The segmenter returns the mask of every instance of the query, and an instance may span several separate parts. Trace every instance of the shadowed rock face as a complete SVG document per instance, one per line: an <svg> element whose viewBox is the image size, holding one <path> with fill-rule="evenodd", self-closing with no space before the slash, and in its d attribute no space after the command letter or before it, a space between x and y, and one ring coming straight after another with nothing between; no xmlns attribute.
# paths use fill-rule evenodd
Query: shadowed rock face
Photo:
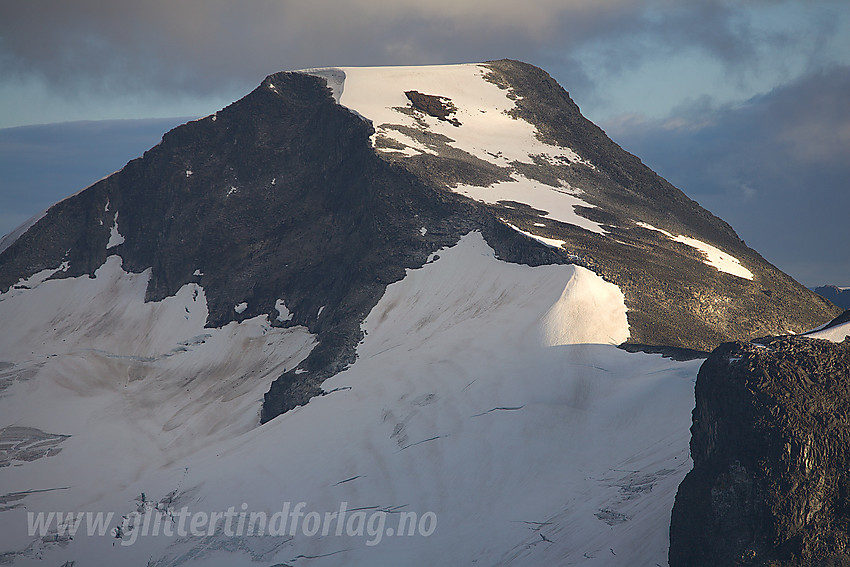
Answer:
<svg viewBox="0 0 850 567"><path fill-rule="evenodd" d="M839 314L836 308L784 275L743 244L728 225L701 208L606 137L603 131L584 118L566 92L541 69L514 61L489 62L487 77L516 101L515 117L533 124L544 142L573 148L597 166L542 163L500 168L442 143L446 151L406 158L376 152L370 140L373 125L337 103L323 78L300 73L278 73L267 77L255 91L215 114L167 132L161 143L116 173L52 207L47 214L0 255L0 292L38 271L69 263L69 269L54 273L55 278L93 274L109 255L119 254L127 271L152 270L146 299L158 301L193 281L203 286L208 303L210 328L266 314L275 326L305 325L320 343L298 369L290 369L275 382L265 399L262 416L265 421L321 393L320 383L353 362L361 335L360 324L390 284L404 277L406 269L421 267L431 253L456 243L465 233L479 229L501 260L526 264L575 263L592 269L624 291L633 343L708 351L722 341L811 329ZM458 182L485 185L510 178L512 170L549 184L560 178L581 190L583 199L594 206L577 212L606 227L607 235L592 233L571 224L548 220L541 228L539 212L526 205L484 204L447 189ZM634 223L638 220L710 243L741 259L755 275L751 281L707 267L698 251ZM436 113L451 121L453 104L439 93L416 93L408 111ZM548 247L509 228L506 223L566 242L562 248ZM282 299L293 317L285 322L277 321L276 302ZM117 231L125 239L118 245L110 237Z"/></svg>
<svg viewBox="0 0 850 567"><path fill-rule="evenodd" d="M809 565L850 565L850 432L850 339L838 345L827 341L798 337L770 339L762 344L728 343L716 349L700 370L696 386L696 407L693 414L691 452L695 465L679 488L672 516L670 558L671 567L743 565L782 567Z"/></svg>

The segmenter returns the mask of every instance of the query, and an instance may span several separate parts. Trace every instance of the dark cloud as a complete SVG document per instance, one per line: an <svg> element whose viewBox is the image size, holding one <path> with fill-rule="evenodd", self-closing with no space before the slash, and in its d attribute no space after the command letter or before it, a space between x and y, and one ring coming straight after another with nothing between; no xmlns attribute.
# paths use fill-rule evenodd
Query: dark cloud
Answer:
<svg viewBox="0 0 850 567"><path fill-rule="evenodd" d="M103 93L108 94L145 91L198 94L216 91L243 92L255 86L264 75L280 70L312 66L347 65L418 64L485 60L507 57L522 59L547 67L561 80L576 74L581 65L574 58L577 48L590 44L610 45L610 52L601 47L603 65L616 69L656 51L696 47L734 64L753 59L755 38L764 42L741 7L772 3L767 1L733 2L722 0L697 0L676 4L661 0L543 0L511 1L403 0L303 1L285 0L257 0L247 3L200 0L131 2L124 0L78 0L74 2L30 0L5 4L0 25L0 69L5 77L35 75L71 94Z"/></svg>
<svg viewBox="0 0 850 567"><path fill-rule="evenodd" d="M675 117L665 121L645 122L633 118L607 125L608 132L627 149L640 156L647 164L713 212L731 223L748 243L781 268L806 284L850 284L850 224L850 96L850 67L836 67L811 73L793 83L751 100L739 107L714 108L706 101L679 111Z"/></svg>

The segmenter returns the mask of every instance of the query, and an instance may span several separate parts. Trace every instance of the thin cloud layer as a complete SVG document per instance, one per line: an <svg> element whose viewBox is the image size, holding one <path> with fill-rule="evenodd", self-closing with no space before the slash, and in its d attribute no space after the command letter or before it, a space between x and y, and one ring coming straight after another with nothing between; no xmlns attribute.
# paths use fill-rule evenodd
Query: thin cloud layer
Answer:
<svg viewBox="0 0 850 567"><path fill-rule="evenodd" d="M65 2L32 0L6 4L0 24L0 68L7 80L35 76L68 91L114 94L141 90L166 93L207 93L211 90L253 86L266 74L285 69L322 65L422 64L495 59L503 57L521 58L544 66L556 75L578 74L580 49L595 49L601 64L611 70L635 64L643 55L660 50L700 49L734 67L757 65L760 47L783 41L782 32L759 31L749 8L782 3L765 1L733 2L714 0L674 3L664 0L530 0L525 2L436 0L429 2L409 0L300 1L260 0L244 3L199 0L138 2L97 0Z"/></svg>

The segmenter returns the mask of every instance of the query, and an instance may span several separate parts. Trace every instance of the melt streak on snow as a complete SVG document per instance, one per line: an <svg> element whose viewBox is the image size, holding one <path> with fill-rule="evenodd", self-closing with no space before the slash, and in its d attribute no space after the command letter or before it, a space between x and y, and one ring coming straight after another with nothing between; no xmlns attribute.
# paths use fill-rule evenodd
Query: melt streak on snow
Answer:
<svg viewBox="0 0 850 567"><path fill-rule="evenodd" d="M508 97L508 91L485 79L489 70L484 64L403 67L372 67L328 69L313 69L301 71L325 78L339 103L371 121L374 126L373 145L379 137L389 139L401 145L402 149L376 148L380 151L410 157L425 153L437 155L436 150L406 134L405 129L421 130L439 138L449 140L448 144L475 157L502 167L510 167L514 162L535 164L535 158L554 163L596 168L571 149L547 144L538 139L536 129L532 124L509 115L516 103ZM601 234L606 233L599 224L584 218L574 212L575 205L593 207L575 196L576 191L565 184L561 187L546 186L513 171L513 181L498 183L490 187L458 186L449 189L490 204L505 200L520 202L549 213L551 218ZM458 110L452 116L461 126L418 112L414 112L404 92L411 91L448 98Z"/></svg>
<svg viewBox="0 0 850 567"><path fill-rule="evenodd" d="M698 250L705 256L704 263L715 268L720 271L727 273L746 279L752 280L753 276L752 272L745 268L738 259L709 244L694 238L682 235L675 236L667 231L657 228L647 223L641 222L636 222L638 226L661 233L673 240L684 244Z"/></svg>
<svg viewBox="0 0 850 567"><path fill-rule="evenodd" d="M216 329L204 329L203 290L191 283L163 302L143 304L146 275L125 274L112 256L95 277L47 281L0 302L0 317L24 326L23 333L3 336L0 358L29 373L10 384L0 401L3 426L30 427L67 438L60 453L5 470L0 479L0 494L65 486L66 490L28 494L22 507L0 513L5 551L37 549L41 558L15 556L15 565L140 564L227 566L308 562L315 566L418 565L601 565L614 554L634 565L666 564L669 518L677 486L691 466L687 450L697 362L679 363L655 355L629 354L612 346L629 336L621 292L591 272L569 264L531 267L499 261L479 233L472 233L388 289L362 325L366 334L353 365L322 384L326 394L257 428L254 411L271 374L296 365L312 347L313 339L304 329L270 329L262 317ZM113 545L115 538L79 536L59 546L26 537L26 511L114 511L117 518L139 509L141 492L150 506L169 495L175 510L222 512L231 507L273 515L286 503L307 502L304 512L333 513L346 501L349 510L388 510L385 528L396 528L400 511L437 514L436 530L429 536L392 536L388 530L374 546L363 536L306 535L299 524L294 536L226 536L220 530L206 537L139 537L132 546Z"/></svg>

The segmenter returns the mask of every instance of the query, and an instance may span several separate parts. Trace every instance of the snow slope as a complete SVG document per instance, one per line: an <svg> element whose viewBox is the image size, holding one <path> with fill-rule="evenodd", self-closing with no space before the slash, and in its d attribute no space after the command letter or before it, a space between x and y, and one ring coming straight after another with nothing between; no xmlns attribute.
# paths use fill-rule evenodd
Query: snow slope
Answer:
<svg viewBox="0 0 850 567"><path fill-rule="evenodd" d="M540 160L550 163L573 164L591 168L596 167L571 149L544 143L533 125L510 114L516 105L509 91L486 79L489 71L485 64L450 65L406 67L353 67L305 70L301 71L325 78L339 103L371 121L376 129L371 139L377 151L410 157L425 153L438 154L445 144L479 159L504 168L517 163L532 164ZM487 187L460 185L450 189L483 202L516 201L547 212L549 217L600 234L606 233L600 225L575 213L574 206L593 207L578 197L580 192L563 181L557 186L544 185L514 171L509 182L500 182ZM451 116L455 123L422 113L412 113L406 94L409 90L448 99L456 110ZM376 143L380 139L393 141L392 148Z"/></svg>
<svg viewBox="0 0 850 567"><path fill-rule="evenodd" d="M273 379L305 358L316 342L304 328L275 329L260 317L218 329L206 329L207 308L202 287L193 284L184 286L176 295L156 304L143 302L150 271L131 275L122 270L120 257L111 255L94 276L44 281L54 270L43 271L0 295L0 319L5 324L0 340L0 431L23 427L51 434L69 436L52 454L38 460L15 462L0 476L0 495L69 487L58 492L48 492L44 505L52 509L92 509L100 499L137 481L148 471L171 465L197 450L241 434L257 426L260 402ZM27 523L19 517L20 509L0 514L1 551L19 551L31 543L22 532ZM33 505L26 497L21 504Z"/></svg>
<svg viewBox="0 0 850 567"><path fill-rule="evenodd" d="M705 258L704 263L715 268L719 271L731 274L745 279L752 280L753 276L752 272L743 266L740 260L711 245L694 238L682 235L675 235L644 222L636 222L637 225L652 231L660 232L668 238L691 247L701 252Z"/></svg>
<svg viewBox="0 0 850 567"><path fill-rule="evenodd" d="M806 336L816 338L829 340L836 343L844 341L846 337L850 337L850 321L844 323L816 331L806 333Z"/></svg>
<svg viewBox="0 0 850 567"><path fill-rule="evenodd" d="M546 160L564 161L592 165L570 149L553 146L539 141L534 126L509 114L516 104L508 96L508 92L497 85L484 79L489 70L486 66L475 64L405 67L345 67L340 69L344 74L344 84L341 88L340 104L352 109L373 122L377 131L373 137L396 137L400 126L415 129L422 128L417 120L423 120L428 131L445 136L452 140L451 145L485 161L504 166L514 162L533 163L533 156L541 156ZM410 105L405 93L410 90L448 98L457 109L453 116L462 124L458 128L447 121L424 115L417 117L403 111Z"/></svg>
<svg viewBox="0 0 850 567"><path fill-rule="evenodd" d="M314 343L304 329L272 329L261 317L219 329L204 329L203 289L191 285L161 303L142 303L146 275L125 274L114 256L92 278L50 280L0 298L0 317L21 326L21 334L3 334L0 359L15 365L2 373L10 382L0 399L2 426L30 427L69 437L59 453L6 468L0 478L0 495L37 490L16 501L26 506L0 512L1 551L15 551L15 565L77 564L234 565L404 565L465 564L512 565L666 565L669 516L677 486L689 469L688 444L694 380L700 361L675 362L657 355L629 354L613 346L629 336L621 292L591 272L571 265L531 267L500 262L479 233L471 233L390 287L362 325L366 332L355 365L324 382L326 395L255 428L260 395L277 372L302 360ZM227 535L221 526L209 535L139 537L128 546L111 537L27 537L27 511L113 511L117 516L158 506L164 524L174 519L164 510L212 513L233 508L272 516L287 504L305 503L303 513L332 513L344 505L365 515L386 511L381 530L308 535L300 524L292 535ZM435 519L411 535L390 534L404 511ZM127 544L133 537L129 527L121 534Z"/></svg>

